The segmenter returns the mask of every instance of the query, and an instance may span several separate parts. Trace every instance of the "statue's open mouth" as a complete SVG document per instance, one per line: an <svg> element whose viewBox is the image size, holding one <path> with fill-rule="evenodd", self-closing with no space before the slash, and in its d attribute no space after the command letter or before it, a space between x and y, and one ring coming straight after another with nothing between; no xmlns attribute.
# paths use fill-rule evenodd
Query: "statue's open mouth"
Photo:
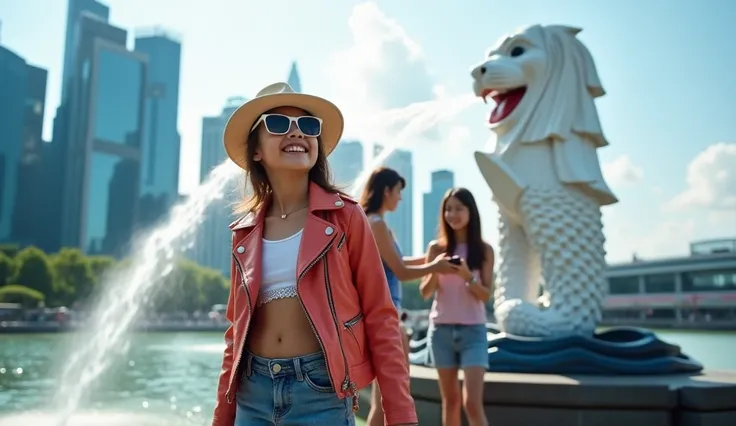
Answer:
<svg viewBox="0 0 736 426"><path fill-rule="evenodd" d="M512 89L487 89L482 92L481 97L487 102L488 98L491 98L496 104L489 116L489 123L494 124L499 123L511 114L519 104L526 92L527 88L524 86Z"/></svg>

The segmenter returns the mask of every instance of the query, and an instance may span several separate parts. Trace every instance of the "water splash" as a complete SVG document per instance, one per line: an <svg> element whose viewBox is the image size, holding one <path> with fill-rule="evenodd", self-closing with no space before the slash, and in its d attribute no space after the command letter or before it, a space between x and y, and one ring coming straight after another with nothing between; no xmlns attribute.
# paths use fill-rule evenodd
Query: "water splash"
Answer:
<svg viewBox="0 0 736 426"><path fill-rule="evenodd" d="M105 277L102 285L105 290L88 320L91 329L80 334L73 345L74 351L64 364L57 399L61 405L58 424L63 426L75 412L89 389L115 358L117 353L124 353L129 343L129 332L142 307L153 295L157 283L170 274L181 251L193 242L198 225L204 220L207 207L215 201L223 198L225 188L235 177L240 175L238 167L228 160L214 169L203 183L193 191L186 201L174 207L166 221L135 244L129 267L116 271Z"/></svg>
<svg viewBox="0 0 736 426"><path fill-rule="evenodd" d="M56 399L61 408L57 418L57 425L65 426L77 411L87 394L118 355L124 353L129 345L130 332L142 308L155 293L165 277L171 273L178 258L186 248L193 245L198 227L204 220L207 208L214 202L223 198L226 190L240 174L237 166L228 160L214 169L203 183L194 190L186 200L173 208L167 220L137 241L128 267L117 270L104 278L101 287L105 289L88 320L90 329L79 334L73 345L74 350L64 364ZM380 155L371 161L360 174L352 186L353 194L361 189L373 169L384 162L395 150L404 147L422 133L434 127L442 121L451 119L471 106L474 98L466 96L412 104L404 108L381 112L361 119L357 125L373 138L380 139L384 147ZM394 136L387 133L402 124L403 128Z"/></svg>

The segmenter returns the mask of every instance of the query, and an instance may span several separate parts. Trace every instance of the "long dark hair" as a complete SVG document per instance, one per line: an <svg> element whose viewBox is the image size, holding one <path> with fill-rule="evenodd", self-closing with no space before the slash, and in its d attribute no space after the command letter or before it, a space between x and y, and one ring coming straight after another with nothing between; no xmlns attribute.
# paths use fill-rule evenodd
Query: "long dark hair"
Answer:
<svg viewBox="0 0 736 426"><path fill-rule="evenodd" d="M236 207L236 212L241 214L258 210L264 206L269 199L272 193L272 189L265 169L262 163L253 159L260 142L259 133L259 128L255 128L248 136L246 151L246 186L249 181L252 187L253 194ZM308 174L310 181L318 185L326 191L332 193L344 194L333 183L330 168L323 148L321 136L317 136L318 152L316 163L310 170ZM259 127L264 125L262 122Z"/></svg>
<svg viewBox="0 0 736 426"><path fill-rule="evenodd" d="M482 238L480 217L478 208L475 200L472 194L467 188L451 188L446 192L441 203L440 214L440 223L438 241L448 255L453 255L457 246L456 236L454 231L447 222L444 217L447 203L450 198L454 198L466 207L469 211L469 219L466 232L467 255L466 262L470 270L477 270L481 269L486 257L486 247Z"/></svg>
<svg viewBox="0 0 736 426"><path fill-rule="evenodd" d="M381 208L383 204L386 189L393 189L397 184L401 184L402 190L406 185L406 181L398 172L393 169L384 167L378 167L372 172L363 189L360 199L360 204L366 214L373 214L378 212Z"/></svg>

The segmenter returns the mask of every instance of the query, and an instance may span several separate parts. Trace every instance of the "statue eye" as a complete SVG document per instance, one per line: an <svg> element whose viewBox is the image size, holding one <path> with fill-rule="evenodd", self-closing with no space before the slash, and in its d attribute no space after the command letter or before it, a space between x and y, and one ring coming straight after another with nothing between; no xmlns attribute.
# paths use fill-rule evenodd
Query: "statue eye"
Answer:
<svg viewBox="0 0 736 426"><path fill-rule="evenodd" d="M525 48L520 46L515 46L517 47L512 48L510 52L510 56L512 57L516 57L520 56L525 53Z"/></svg>

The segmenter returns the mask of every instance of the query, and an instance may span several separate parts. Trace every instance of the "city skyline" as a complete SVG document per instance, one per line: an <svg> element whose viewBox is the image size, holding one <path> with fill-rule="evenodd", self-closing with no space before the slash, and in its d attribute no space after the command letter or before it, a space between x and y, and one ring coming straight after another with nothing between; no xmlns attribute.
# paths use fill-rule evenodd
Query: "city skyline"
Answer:
<svg viewBox="0 0 736 426"><path fill-rule="evenodd" d="M222 0L208 4L208 22L219 22L202 31L199 12L183 8L171 15L172 1L146 4L146 16L140 14L141 2L110 0L105 2L112 25L133 29L160 24L184 34L179 124L181 143L180 191L186 193L200 178L190 171L198 169L201 117L218 114L223 100L235 93L250 95L279 75L295 60L309 92L326 96L341 106L349 123L387 109L432 99L449 99L469 94L468 67L482 58L483 52L496 38L522 24L564 22L584 28L580 37L592 52L608 95L597 102L604 130L612 144L599 152L606 176L622 202L604 210L608 254L613 261L629 260L634 252L644 258L686 253L689 241L736 234L735 186L727 167L736 155L735 137L727 115L736 86L723 72L732 68L733 56L720 53L730 49L724 42L736 32L724 18L733 12L734 4L700 8L688 3L673 5L667 19L658 19L661 9L653 4L642 5L633 18L623 5L584 4L569 0L552 7L540 1L525 0L523 8L472 1L462 8L444 4L421 20L410 12L421 6L413 0L400 5L384 1L347 4L327 0L331 7L318 12L303 5L293 6L297 17L308 18L314 30L327 41L315 44L290 32L270 35L268 43L251 43L251 34L263 34L265 22L258 20L248 27L237 26L232 19L244 15L277 16L282 3L243 5ZM413 152L415 175L414 205L422 205L422 194L429 190L431 170L448 169L455 173L455 182L476 194L483 217L484 237L495 243L495 206L475 166L467 167L474 149L483 149L489 136L482 122L488 108L480 102L468 111L437 128L440 140L413 140L401 148ZM44 137L48 140L55 108L61 103L64 5L42 5L40 0L30 0L21 4L1 3L2 43L30 63L49 70ZM368 150L373 143L388 143L349 126L345 140L362 140ZM421 207L414 212L415 245L423 238ZM687 61L678 60L677 52L690 45L708 46L694 51ZM698 98L706 108L684 110L684 100ZM656 40L660 49L644 50L641 39ZM701 75L699 90L686 83L692 75ZM468 28L494 28L480 38ZM451 28L451 37L440 36L435 27ZM665 68L668 73L645 73L641 70ZM41 7L49 13L41 17L31 12ZM695 65L708 62L712 65L705 71ZM296 23L285 17L285 29ZM720 33L715 42L707 34ZM623 22L631 31L619 31Z"/></svg>

